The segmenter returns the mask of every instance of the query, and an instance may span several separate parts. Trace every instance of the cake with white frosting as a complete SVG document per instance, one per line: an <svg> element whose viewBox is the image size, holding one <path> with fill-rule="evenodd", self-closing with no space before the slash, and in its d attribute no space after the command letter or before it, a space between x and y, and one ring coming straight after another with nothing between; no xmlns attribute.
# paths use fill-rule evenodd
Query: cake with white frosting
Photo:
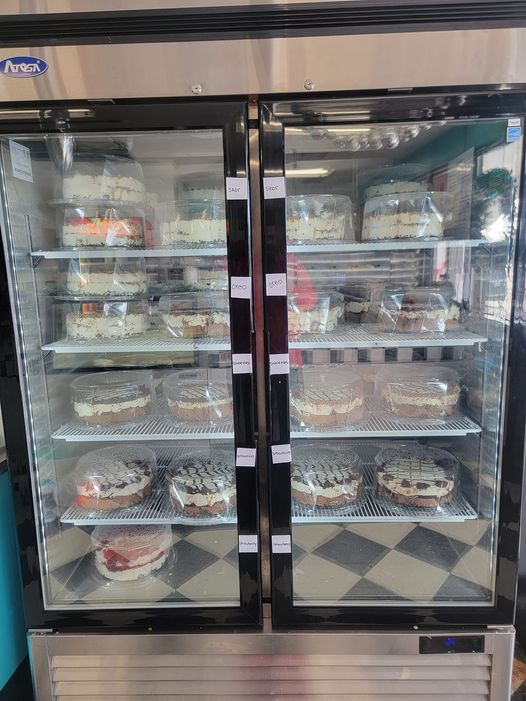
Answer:
<svg viewBox="0 0 526 701"><path fill-rule="evenodd" d="M403 192L368 198L365 204L362 231L362 240L380 240L414 238L440 238L443 233L445 217L444 208L447 204L446 193L434 193L418 191L408 192Z"/></svg>
<svg viewBox="0 0 526 701"><path fill-rule="evenodd" d="M166 377L164 385L168 409L171 415L183 421L214 421L232 417L232 399L230 391L226 386L203 384L187 384L180 386L170 383L170 377Z"/></svg>
<svg viewBox="0 0 526 701"><path fill-rule="evenodd" d="M344 307L343 296L338 293L327 295L313 293L315 294L289 295L288 300L288 329L291 336L306 334L312 334L329 333L335 330L344 313Z"/></svg>
<svg viewBox="0 0 526 701"><path fill-rule="evenodd" d="M92 246L125 247L135 248L140 247L144 244L144 219L140 216L127 216L105 207L100 208L90 207L89 212L72 210L66 210L64 216L64 223L62 229L62 245L66 247L88 247Z"/></svg>
<svg viewBox="0 0 526 701"><path fill-rule="evenodd" d="M131 507L141 503L148 497L152 489L156 459L154 452L142 447L115 446L92 451L79 458L76 469L76 492L75 505L93 511L106 511Z"/></svg>
<svg viewBox="0 0 526 701"><path fill-rule="evenodd" d="M119 296L132 297L145 294L148 289L146 272L143 260L138 259L131 262L120 260L112 262L107 260L97 261L90 261L76 260L71 262L67 276L66 288L68 293L73 296L100 297Z"/></svg>
<svg viewBox="0 0 526 701"><path fill-rule="evenodd" d="M176 460L171 464L166 479L171 501L175 509L182 514L192 517L199 516L217 517L236 505L236 492L234 474L233 461L229 461L223 451L218 451L214 456L195 455Z"/></svg>
<svg viewBox="0 0 526 701"><path fill-rule="evenodd" d="M449 416L455 414L460 394L460 388L457 381L444 382L428 380L424 377L417 377L413 380L390 381L385 384L381 390L381 406L387 411L401 417L430 418L436 418Z"/></svg>
<svg viewBox="0 0 526 701"><path fill-rule="evenodd" d="M224 247L226 243L226 224L225 201L219 200L181 201L162 203L157 207L157 215L161 245L168 246L203 248L210 247Z"/></svg>
<svg viewBox="0 0 526 701"><path fill-rule="evenodd" d="M111 339L132 337L146 332L149 328L149 319L147 311L139 307L130 309L122 308L127 302L122 303L91 305L83 304L80 308L66 314L66 333L68 339L79 340Z"/></svg>
<svg viewBox="0 0 526 701"><path fill-rule="evenodd" d="M87 174L76 172L63 178L63 196L65 201L99 200L114 202L138 203L143 201L145 197L145 189L144 182L130 176L99 174Z"/></svg>
<svg viewBox="0 0 526 701"><path fill-rule="evenodd" d="M73 409L75 417L83 423L98 426L136 421L150 414L152 409L152 385L151 374L147 372L130 372L122 371L92 374L78 378L72 383L73 397Z"/></svg>
<svg viewBox="0 0 526 701"><path fill-rule="evenodd" d="M288 196L287 201L287 239L290 244L303 243L307 244L312 243L334 242L343 240L346 236L347 228L350 224L351 212L351 203L349 197L330 195L306 195L304 196Z"/></svg>
<svg viewBox="0 0 526 701"><path fill-rule="evenodd" d="M363 493L362 463L358 455L351 450L334 450L327 446L322 450L313 446L303 449L297 457L293 454L291 481L292 496L295 501L312 507L325 508L337 508L349 505L359 500Z"/></svg>
<svg viewBox="0 0 526 701"><path fill-rule="evenodd" d="M92 533L92 539L95 547L94 552L94 558L95 566L99 573L108 579L121 582L134 581L148 576L159 570L167 560L172 546L172 535L170 526L136 524L131 526L97 526Z"/></svg>
<svg viewBox="0 0 526 701"><path fill-rule="evenodd" d="M385 448L377 455L376 494L398 504L417 507L437 508L441 505L449 503L453 498L457 480L458 462L454 456L444 450L409 444L396 448Z"/></svg>
<svg viewBox="0 0 526 701"><path fill-rule="evenodd" d="M302 424L311 428L327 428L339 426L350 426L363 420L364 406L364 400L363 387L358 383L341 387L312 387L298 388L291 391L290 414Z"/></svg>

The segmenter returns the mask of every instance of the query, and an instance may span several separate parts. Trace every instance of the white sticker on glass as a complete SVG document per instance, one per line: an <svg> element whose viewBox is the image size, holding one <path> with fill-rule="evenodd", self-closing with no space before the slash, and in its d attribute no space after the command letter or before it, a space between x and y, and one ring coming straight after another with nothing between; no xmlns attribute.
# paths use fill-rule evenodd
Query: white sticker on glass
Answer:
<svg viewBox="0 0 526 701"><path fill-rule="evenodd" d="M252 373L252 356L249 352L248 354L232 354L232 370L233 374L248 374Z"/></svg>
<svg viewBox="0 0 526 701"><path fill-rule="evenodd" d="M289 443L285 445L275 445L271 447L272 459L273 464L287 463L291 461L291 447Z"/></svg>
<svg viewBox="0 0 526 701"><path fill-rule="evenodd" d="M291 553L291 535L272 535L272 554L286 554Z"/></svg>
<svg viewBox="0 0 526 701"><path fill-rule="evenodd" d="M239 553L258 553L258 535L239 535Z"/></svg>
<svg viewBox="0 0 526 701"><path fill-rule="evenodd" d="M289 374L290 370L289 357L288 353L284 354L269 354L269 367L270 375L285 374Z"/></svg>
<svg viewBox="0 0 526 701"><path fill-rule="evenodd" d="M10 140L9 143L12 168L12 173L14 177L29 182L33 183L32 165L31 162L30 149L14 141Z"/></svg>
<svg viewBox="0 0 526 701"><path fill-rule="evenodd" d="M264 199L276 199L285 198L286 194L285 179L284 177L264 177L263 180Z"/></svg>
<svg viewBox="0 0 526 701"><path fill-rule="evenodd" d="M508 126L511 127L520 127L521 125L521 118L511 118L509 119L508 120Z"/></svg>
<svg viewBox="0 0 526 701"><path fill-rule="evenodd" d="M250 299L251 297L252 282L250 277L231 277L231 298L237 298Z"/></svg>
<svg viewBox="0 0 526 701"><path fill-rule="evenodd" d="M266 274L266 296L287 296L287 282L286 273L280 273L278 274Z"/></svg>
<svg viewBox="0 0 526 701"><path fill-rule="evenodd" d="M246 178L226 177L226 200L248 200L248 179Z"/></svg>
<svg viewBox="0 0 526 701"><path fill-rule="evenodd" d="M236 466L247 467L254 467L256 463L256 448L242 448L238 447L236 451Z"/></svg>

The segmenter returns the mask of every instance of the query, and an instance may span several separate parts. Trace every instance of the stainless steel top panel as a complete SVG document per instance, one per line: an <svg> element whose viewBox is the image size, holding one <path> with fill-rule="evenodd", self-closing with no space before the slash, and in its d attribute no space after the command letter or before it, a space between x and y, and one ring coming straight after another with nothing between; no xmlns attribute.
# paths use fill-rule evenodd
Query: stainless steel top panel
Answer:
<svg viewBox="0 0 526 701"><path fill-rule="evenodd" d="M344 91L475 85L503 86L526 83L526 28L423 32L342 36L259 39L226 41L70 46L0 49L0 60L15 56L32 56L44 59L49 65L48 71L35 77L11 77L0 73L0 92L3 102L192 96L198 93L200 97L255 94L303 93L311 95L320 91Z"/></svg>

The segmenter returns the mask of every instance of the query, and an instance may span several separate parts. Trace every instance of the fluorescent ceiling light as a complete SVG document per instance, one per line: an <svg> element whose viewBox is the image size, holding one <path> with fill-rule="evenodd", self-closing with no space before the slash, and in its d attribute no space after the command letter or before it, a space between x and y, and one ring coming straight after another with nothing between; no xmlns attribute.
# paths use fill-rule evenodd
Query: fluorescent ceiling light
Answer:
<svg viewBox="0 0 526 701"><path fill-rule="evenodd" d="M306 178L323 177L328 175L332 173L334 169L330 169L322 167L315 168L303 168L291 170L286 170L286 178Z"/></svg>

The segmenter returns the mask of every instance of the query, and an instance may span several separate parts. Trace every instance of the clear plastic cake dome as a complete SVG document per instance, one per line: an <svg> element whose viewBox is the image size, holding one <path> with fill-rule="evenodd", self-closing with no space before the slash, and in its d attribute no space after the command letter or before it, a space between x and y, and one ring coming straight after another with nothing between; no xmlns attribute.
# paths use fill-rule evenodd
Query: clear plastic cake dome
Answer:
<svg viewBox="0 0 526 701"><path fill-rule="evenodd" d="M87 425L100 426L138 421L150 415L152 411L153 397L152 393L153 381L152 373L146 370L142 371L116 371L92 373L78 377L71 384L74 418Z"/></svg>
<svg viewBox="0 0 526 701"><path fill-rule="evenodd" d="M184 456L174 458L170 464L166 476L166 485L171 503L175 511L181 516L192 519L215 519L220 520L232 518L235 514L236 498L235 467L234 452L223 448L209 448L186 453Z"/></svg>
<svg viewBox="0 0 526 701"><path fill-rule="evenodd" d="M409 192L427 191L429 188L429 179L428 170L424 164L412 163L404 163L406 164L388 165L378 168L367 182L364 194L364 200L374 197Z"/></svg>
<svg viewBox="0 0 526 701"><path fill-rule="evenodd" d="M375 290L369 308L369 323L376 323L380 330L399 333L444 332L448 330L458 328L460 316L460 306L452 300L452 287L448 284L432 287L400 288L388 288Z"/></svg>
<svg viewBox="0 0 526 701"><path fill-rule="evenodd" d="M326 195L303 195L287 197L287 239L290 244L311 244L336 242L352 238L352 217L351 200L348 196L324 194Z"/></svg>
<svg viewBox="0 0 526 701"><path fill-rule="evenodd" d="M393 363L377 372L374 378L374 411L376 415L385 414L391 419L402 418L400 419L413 418L434 421L444 419L457 414L461 388L459 375L454 369L442 366L413 363L406 365Z"/></svg>
<svg viewBox="0 0 526 701"><path fill-rule="evenodd" d="M231 379L230 369L216 368L209 369L197 369L177 371L166 376L163 381L163 393L169 416L179 421L202 422L213 424L232 418L233 411Z"/></svg>
<svg viewBox="0 0 526 701"><path fill-rule="evenodd" d="M141 207L132 203L112 204L83 201L56 204L57 231L60 232L60 246L68 248L111 247L140 248L144 246L145 222L144 213Z"/></svg>
<svg viewBox="0 0 526 701"><path fill-rule="evenodd" d="M155 453L150 449L140 446L129 446L123 445L93 450L84 454L78 461L73 476L75 494L74 499L74 506L93 513L135 508L142 505L152 493L155 487L157 461Z"/></svg>
<svg viewBox="0 0 526 701"><path fill-rule="evenodd" d="M456 457L448 451L415 443L402 443L395 446L380 449L375 459L377 467L375 479L375 493L377 499L386 501L401 508L421 508L438 511L455 499L459 485L460 464Z"/></svg>
<svg viewBox="0 0 526 701"><path fill-rule="evenodd" d="M363 420L365 413L364 383L360 375L345 365L305 365L297 370L291 377L290 386L290 414L294 425L298 430L313 431L328 431L345 427L351 428Z"/></svg>
<svg viewBox="0 0 526 701"><path fill-rule="evenodd" d="M128 338L144 334L150 329L149 305L147 301L140 300L132 301L120 301L74 302L61 304L61 310L63 315L61 336L65 336L68 340L83 341L96 341Z"/></svg>
<svg viewBox="0 0 526 701"><path fill-rule="evenodd" d="M130 156L93 153L76 153L72 165L64 175L62 181L62 190L58 193L57 200L74 203L89 201L113 203L143 203L145 196L145 187L142 166Z"/></svg>
<svg viewBox="0 0 526 701"><path fill-rule="evenodd" d="M195 248L226 247L226 212L224 199L210 199L208 200L184 200L159 203L156 209L156 220L160 245L182 248Z"/></svg>
<svg viewBox="0 0 526 701"><path fill-rule="evenodd" d="M331 442L303 442L299 445L293 445L291 472L291 483L292 499L300 508L302 512L307 511L333 510L346 509L359 503L364 495L363 464L361 457L347 445Z"/></svg>
<svg viewBox="0 0 526 701"><path fill-rule="evenodd" d="M288 294L288 327L290 336L296 336L306 334L317 334L330 333L336 329L344 313L343 306L344 298L339 292L328 293L311 291L305 291L295 294Z"/></svg>
<svg viewBox="0 0 526 701"><path fill-rule="evenodd" d="M168 333L179 338L225 337L229 335L230 329L229 296L227 291L208 291L206 292L189 292L164 295L159 299L159 309L163 323Z"/></svg>
<svg viewBox="0 0 526 701"><path fill-rule="evenodd" d="M72 297L84 297L92 299L115 297L144 297L148 292L148 286L145 259L141 258L91 258L79 255L79 257L70 259L66 281L66 293Z"/></svg>

